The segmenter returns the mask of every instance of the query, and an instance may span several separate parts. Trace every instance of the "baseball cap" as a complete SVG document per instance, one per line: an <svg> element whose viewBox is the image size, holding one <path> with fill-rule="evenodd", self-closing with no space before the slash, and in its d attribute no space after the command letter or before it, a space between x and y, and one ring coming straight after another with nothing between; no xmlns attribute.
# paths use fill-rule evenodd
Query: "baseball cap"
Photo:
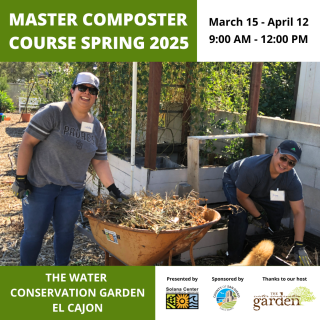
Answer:
<svg viewBox="0 0 320 320"><path fill-rule="evenodd" d="M294 141L290 140L284 140L278 147L278 151L279 149L280 154L284 154L293 156L297 161L299 161L301 156L302 151L300 146Z"/></svg>
<svg viewBox="0 0 320 320"><path fill-rule="evenodd" d="M94 86L98 91L99 89L99 80L96 76L91 73L87 72L80 72L82 73L78 73L72 85L72 87L82 84L90 84Z"/></svg>

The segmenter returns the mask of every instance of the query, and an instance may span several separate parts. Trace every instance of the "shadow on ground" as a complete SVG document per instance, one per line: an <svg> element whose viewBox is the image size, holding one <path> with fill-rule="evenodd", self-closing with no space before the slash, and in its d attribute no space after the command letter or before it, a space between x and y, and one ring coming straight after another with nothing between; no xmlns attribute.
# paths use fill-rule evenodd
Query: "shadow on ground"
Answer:
<svg viewBox="0 0 320 320"><path fill-rule="evenodd" d="M23 133L24 133L25 129L24 127L7 127L5 130L8 136L9 135L11 137L22 137Z"/></svg>

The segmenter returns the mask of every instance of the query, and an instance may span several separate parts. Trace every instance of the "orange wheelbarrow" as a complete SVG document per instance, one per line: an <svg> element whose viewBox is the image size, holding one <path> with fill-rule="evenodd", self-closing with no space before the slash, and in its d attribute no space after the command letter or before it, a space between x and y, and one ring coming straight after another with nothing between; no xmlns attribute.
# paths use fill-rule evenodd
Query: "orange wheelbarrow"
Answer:
<svg viewBox="0 0 320 320"><path fill-rule="evenodd" d="M162 231L158 234L151 230L139 229L120 226L116 224L102 221L90 215L85 215L89 220L92 233L95 239L105 252L105 265L117 265L110 261L109 254L114 257L124 265L137 266L149 266L154 265L160 262L168 260L168 264L171 265L172 257L190 249L190 256L192 265L195 265L193 254L193 246L198 243L211 227L220 220L221 216L218 212L212 209L207 209L203 218L209 222L198 226L177 230Z"/></svg>

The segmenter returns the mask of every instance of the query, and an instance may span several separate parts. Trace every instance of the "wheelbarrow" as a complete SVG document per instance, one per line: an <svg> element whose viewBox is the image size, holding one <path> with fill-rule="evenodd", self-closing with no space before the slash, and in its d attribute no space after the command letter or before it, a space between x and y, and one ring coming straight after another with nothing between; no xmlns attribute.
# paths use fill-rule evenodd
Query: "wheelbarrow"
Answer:
<svg viewBox="0 0 320 320"><path fill-rule="evenodd" d="M149 266L154 265L160 262L168 260L168 265L172 264L172 257L190 249L190 256L192 265L195 265L193 254L193 246L198 243L211 227L220 220L221 216L218 212L212 209L207 209L204 215L204 219L209 222L198 226L177 230L162 231L158 234L151 230L131 228L117 225L113 223L105 222L97 218L90 215L85 215L89 220L92 233L94 237L106 254L106 265L110 265L109 254L125 265L136 266Z"/></svg>

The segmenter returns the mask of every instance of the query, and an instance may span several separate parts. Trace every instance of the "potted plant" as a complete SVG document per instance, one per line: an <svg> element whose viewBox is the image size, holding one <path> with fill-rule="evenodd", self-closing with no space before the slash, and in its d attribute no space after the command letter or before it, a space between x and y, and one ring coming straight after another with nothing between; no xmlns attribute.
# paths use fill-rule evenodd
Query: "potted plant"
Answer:
<svg viewBox="0 0 320 320"><path fill-rule="evenodd" d="M31 85L31 83L30 82L28 87L30 87L30 84L31 86L31 88L27 95L27 98L25 106L25 111L22 111L21 118L23 123L24 122L29 122L31 117L31 113L28 113L28 104L30 96L32 92L33 88L35 84L34 80Z"/></svg>

